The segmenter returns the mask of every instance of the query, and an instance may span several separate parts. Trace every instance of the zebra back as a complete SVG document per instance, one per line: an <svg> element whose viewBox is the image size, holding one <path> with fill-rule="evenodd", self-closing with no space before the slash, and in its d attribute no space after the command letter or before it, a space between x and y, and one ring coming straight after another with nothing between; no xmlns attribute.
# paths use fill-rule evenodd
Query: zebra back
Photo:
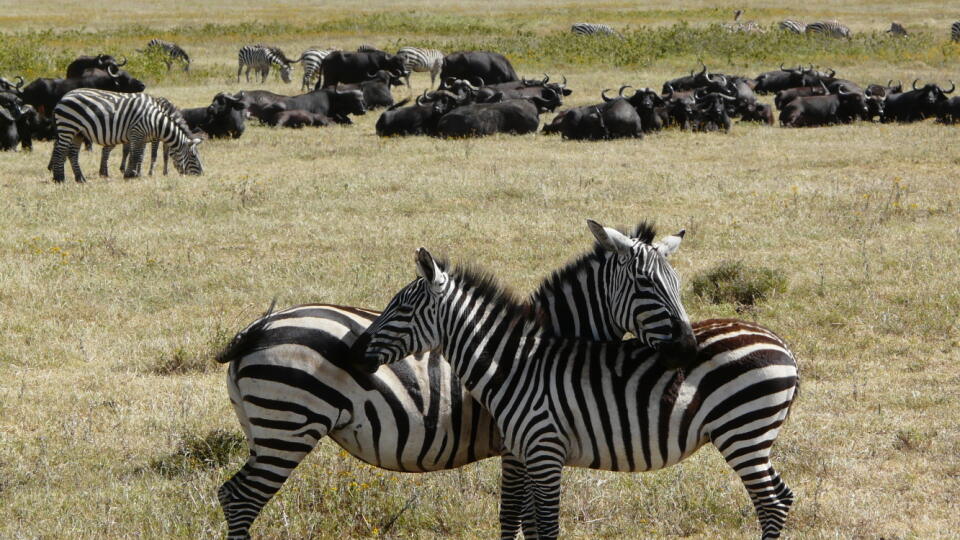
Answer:
<svg viewBox="0 0 960 540"><path fill-rule="evenodd" d="M444 57L444 53L438 50L413 47L404 47L398 50L397 55L402 58L406 69L417 72L431 71L437 69L441 66Z"/></svg>
<svg viewBox="0 0 960 540"><path fill-rule="evenodd" d="M618 35L618 33L611 27L609 25L596 23L576 22L571 27L571 32L580 35Z"/></svg>
<svg viewBox="0 0 960 540"><path fill-rule="evenodd" d="M190 62L190 57L180 46L175 43L165 41L160 39L154 38L149 41L147 45L148 49L154 48L162 50L168 54L171 58L184 61L189 64Z"/></svg>
<svg viewBox="0 0 960 540"><path fill-rule="evenodd" d="M803 22L789 19L786 19L778 23L778 27L783 30L799 34L803 34L806 30L806 26Z"/></svg>
<svg viewBox="0 0 960 540"><path fill-rule="evenodd" d="M951 26L951 40L954 42L960 42L960 21L955 21Z"/></svg>
<svg viewBox="0 0 960 540"><path fill-rule="evenodd" d="M808 34L813 33L825 35L836 38L848 38L852 36L850 29L836 20L830 21L819 21L808 24L805 30Z"/></svg>

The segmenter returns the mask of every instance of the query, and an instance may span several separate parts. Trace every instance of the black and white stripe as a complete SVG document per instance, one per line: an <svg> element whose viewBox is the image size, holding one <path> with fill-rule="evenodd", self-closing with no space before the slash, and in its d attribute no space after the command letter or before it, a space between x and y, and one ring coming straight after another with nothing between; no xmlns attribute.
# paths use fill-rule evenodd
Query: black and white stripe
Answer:
<svg viewBox="0 0 960 540"><path fill-rule="evenodd" d="M164 55L164 62L169 72L174 61L179 61L184 63L184 71L189 71L190 64L191 60L188 54L177 44L154 38L147 43L147 50L153 49L163 51Z"/></svg>
<svg viewBox="0 0 960 540"><path fill-rule="evenodd" d="M245 46L240 49L238 55L238 64L237 81L240 82L240 74L246 66L246 81L250 81L249 74L251 69L261 75L261 83L265 82L272 65L278 66L281 79L286 83L291 82L290 75L293 61L287 58L279 48L257 44Z"/></svg>
<svg viewBox="0 0 960 540"><path fill-rule="evenodd" d="M192 131L184 119L180 110L171 102L165 98L157 96L149 96L160 108L170 116L173 121L177 123L182 130L191 135ZM100 172L100 176L104 177L108 177L108 166L109 156L113 148L112 146L104 146L102 150ZM157 160L159 146L162 142L158 139L154 139L151 143L151 156L148 174L153 175L155 164ZM120 170L125 171L130 152L130 144L126 143L122 145L122 156ZM168 175L168 166L170 151L170 146L164 142L163 147L163 174Z"/></svg>
<svg viewBox="0 0 960 540"><path fill-rule="evenodd" d="M333 49L311 48L303 53L300 58L303 69L302 90L308 90L314 83L314 79L319 80L321 72L321 66L323 61L328 55L337 49Z"/></svg>
<svg viewBox="0 0 960 540"><path fill-rule="evenodd" d="M850 38L852 34L849 28L836 20L830 21L819 21L811 23L806 26L805 32L809 34L815 33L835 38Z"/></svg>
<svg viewBox="0 0 960 540"><path fill-rule="evenodd" d="M349 349L379 313L344 306L306 305L266 315L241 331L219 359L231 363L227 378L228 392L250 446L250 457L244 467L220 488L219 497L228 521L230 538L246 538L252 521L303 458L327 435L360 460L385 469L414 472L450 469L501 453L501 438L490 417L464 389L446 361L436 352L412 357L368 375L356 371ZM660 255L660 265L636 265L642 254L667 253L677 248L681 237L673 235L654 245L652 228L642 223L630 237L592 225L598 243L593 250L546 279L529 301L530 308L542 314L552 333L598 340L620 339L628 330L655 344L664 341L664 322L687 319L679 300L677 276ZM504 482L522 481L518 462L504 460ZM507 514L504 528L517 528L520 517Z"/></svg>
<svg viewBox="0 0 960 540"><path fill-rule="evenodd" d="M954 42L960 42L960 21L955 21L951 26L951 40Z"/></svg>
<svg viewBox="0 0 960 540"><path fill-rule="evenodd" d="M571 32L578 35L620 35L613 28L606 24L578 22L571 25Z"/></svg>
<svg viewBox="0 0 960 540"><path fill-rule="evenodd" d="M403 47L397 52L397 56L401 57L407 70L414 72L430 72L431 76L431 87L435 84L435 80L442 68L443 63L444 53L435 49L429 49L414 47ZM409 75L406 80L409 87Z"/></svg>
<svg viewBox="0 0 960 540"><path fill-rule="evenodd" d="M799 34L805 33L807 25L803 22L789 19L786 19L777 24L780 29Z"/></svg>
<svg viewBox="0 0 960 540"><path fill-rule="evenodd" d="M656 351L636 341L597 343L551 337L540 321L489 276L467 269L451 269L421 248L417 253L418 278L399 292L361 338L368 340L361 367L371 369L405 359L409 355L439 348L469 392L493 417L502 434L506 451L524 467L533 496L539 540L557 538L561 472L564 465L616 471L650 471L676 464L710 441L740 478L755 505L764 539L779 538L794 496L770 463L770 451L796 395L799 380L796 361L784 342L766 329L738 321L707 321L697 326L699 353L695 361L679 369L669 369L669 353ZM522 497L501 503L521 513L526 500ZM501 538L514 538L516 530L504 530Z"/></svg>
<svg viewBox="0 0 960 540"><path fill-rule="evenodd" d="M130 144L130 157L123 177L138 176L146 143L158 140L169 146L176 167L181 174L202 174L202 166L197 149L200 139L196 139L179 123L158 105L154 98L145 94L130 94L91 89L78 89L67 93L53 110L57 128L57 138L48 167L53 173L54 182L64 182L64 161L69 156L76 182L86 181L79 167L78 154L81 142L85 139L109 148L121 144Z"/></svg>

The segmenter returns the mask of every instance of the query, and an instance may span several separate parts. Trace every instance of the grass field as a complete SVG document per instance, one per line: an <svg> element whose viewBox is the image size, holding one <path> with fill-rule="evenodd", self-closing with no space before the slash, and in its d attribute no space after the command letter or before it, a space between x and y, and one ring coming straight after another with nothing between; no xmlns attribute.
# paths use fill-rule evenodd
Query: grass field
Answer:
<svg viewBox="0 0 960 540"><path fill-rule="evenodd" d="M216 538L226 532L215 491L245 460L215 351L276 298L280 307L316 301L379 308L412 277L415 247L486 266L519 290L530 291L547 273L590 246L587 217L621 227L654 218L664 233L686 227L688 234L673 263L685 279L685 304L693 319L732 315L759 321L782 335L797 353L803 383L799 400L774 449L774 462L798 498L786 526L789 538L949 538L960 525L960 203L958 129L927 122L909 125L862 124L800 131L738 124L729 135L667 132L638 141L575 143L538 135L465 141L376 138L373 112L350 126L284 131L251 125L241 140L203 142L203 177L96 178L99 151L80 155L90 183L53 185L46 167L52 144L38 143L33 153L0 154L0 538ZM54 76L74 54L125 53L150 90L184 107L206 105L217 92L261 87L234 79L239 45L268 40L294 55L310 45L429 43L449 49L472 45L498 47L513 57L519 72L565 74L575 92L567 104L597 102L600 90L624 83L655 88L704 59L715 70L756 74L785 61L830 65L844 76L863 82L960 79L960 48L948 42L948 27L958 15L941 2L808 2L795 10L765 7L758 1L718 7L706 2L624 3L463 2L431 12L432 2L372 2L352 13L328 4L302 9L288 1L269 11L252 2L120 2L89 15L86 3L39 1L3 9L0 75ZM497 535L498 462L493 459L452 472L415 475L389 473L361 464L327 440L303 464L253 527L255 538L490 538ZM580 538L753 538L759 529L746 493L715 450L709 446L681 465L655 473L630 475L566 469L561 517L565 536ZM693 295L687 283L724 260L779 270L787 277L786 290L752 308L715 304ZM768 26L783 18L839 18L860 34L848 43L768 35L741 43L710 26L727 21L738 6L747 6L746 16ZM197 60L190 74L166 73L134 52L155 34L179 41ZM574 20L604 21L629 30L626 43L570 41L563 30ZM917 34L900 43L882 35L893 19ZM273 75L263 88L294 94L299 84L283 85ZM428 75L414 74L414 93L426 88Z"/></svg>

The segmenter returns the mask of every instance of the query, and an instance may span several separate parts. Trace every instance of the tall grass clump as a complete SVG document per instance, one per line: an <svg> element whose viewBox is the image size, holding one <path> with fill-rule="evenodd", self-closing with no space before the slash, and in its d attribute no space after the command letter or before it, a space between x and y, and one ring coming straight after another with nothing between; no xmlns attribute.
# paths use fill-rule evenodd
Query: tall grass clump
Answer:
<svg viewBox="0 0 960 540"><path fill-rule="evenodd" d="M775 293L786 292L787 279L782 271L761 266L748 266L740 261L725 261L693 277L692 286L694 294L715 304L728 303L749 306L765 299Z"/></svg>

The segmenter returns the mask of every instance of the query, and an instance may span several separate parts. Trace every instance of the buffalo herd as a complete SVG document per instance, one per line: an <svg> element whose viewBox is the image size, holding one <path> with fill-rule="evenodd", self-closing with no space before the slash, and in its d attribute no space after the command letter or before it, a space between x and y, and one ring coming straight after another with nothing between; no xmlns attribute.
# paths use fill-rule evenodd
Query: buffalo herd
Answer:
<svg viewBox="0 0 960 540"><path fill-rule="evenodd" d="M836 71L799 66L764 72L753 77L709 71L706 65L663 83L661 91L624 85L612 96L604 89L596 103L560 110L564 99L572 93L565 76L559 80L521 78L505 56L487 51L459 51L443 57L439 88L394 103L392 88L409 82L411 71L400 56L366 48L359 52L333 51L321 61L321 77L312 91L292 97L262 90L247 90L232 94L220 91L208 106L178 110L192 131L207 137L238 138L245 132L245 122L250 116L269 126L296 128L352 123L349 117L386 107L375 124L378 136L427 135L441 137L471 137L502 133L526 134L540 131L573 140L597 140L643 136L670 127L694 131L730 131L734 120L774 125L776 108L781 127L822 126L860 121L913 122L934 117L944 123L960 122L960 98L947 96L956 90L914 80L907 89L900 81L865 85L837 77ZM24 78L0 79L0 150L31 149L33 140L51 140L57 135L52 109L67 92L83 87L130 93L145 91L145 84L122 69L128 60L102 54L80 57L69 64L64 78L39 78L25 85ZM541 113L558 113L541 128ZM758 101L758 95L773 95L773 105Z"/></svg>

